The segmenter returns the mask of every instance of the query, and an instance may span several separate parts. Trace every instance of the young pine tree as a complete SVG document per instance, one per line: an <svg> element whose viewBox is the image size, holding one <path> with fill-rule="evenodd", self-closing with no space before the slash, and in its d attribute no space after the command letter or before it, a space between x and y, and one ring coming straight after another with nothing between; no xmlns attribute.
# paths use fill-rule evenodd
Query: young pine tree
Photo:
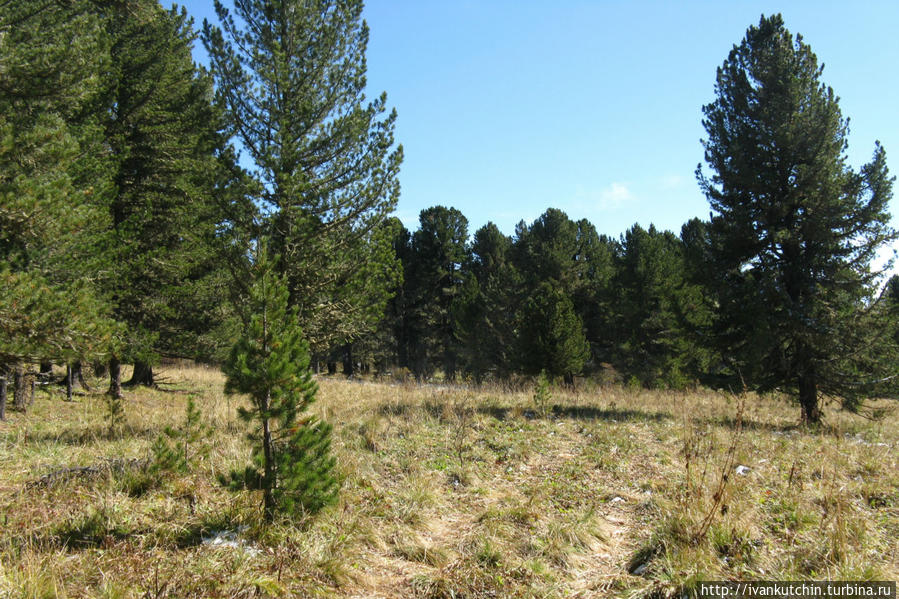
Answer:
<svg viewBox="0 0 899 599"><path fill-rule="evenodd" d="M249 409L240 408L239 415L243 420L254 425L249 437L253 443L252 462L243 472L234 472L222 482L234 489L244 488L257 489L263 492L264 514L266 521L272 521L277 512L296 517L315 512L336 500L338 484L333 473L335 461L330 455L330 425L304 413L314 401L317 387L311 377L309 348L298 325L296 310L288 310L288 291L282 277L275 274L271 263L261 251L256 264L256 276L248 300L249 316L244 334L237 342L225 366L226 392L248 394L251 404Z"/></svg>

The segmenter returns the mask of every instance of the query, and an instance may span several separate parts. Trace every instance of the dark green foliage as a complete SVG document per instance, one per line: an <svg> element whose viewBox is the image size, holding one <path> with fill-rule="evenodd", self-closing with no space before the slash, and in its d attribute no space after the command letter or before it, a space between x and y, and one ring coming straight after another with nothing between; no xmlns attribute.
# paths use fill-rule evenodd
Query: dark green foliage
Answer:
<svg viewBox="0 0 899 599"><path fill-rule="evenodd" d="M106 41L99 18L91 12L91 3L77 2L62 4L25 0L0 6L0 62L3 66L0 81L0 275L3 291L0 295L0 369L5 364L49 358L63 360L106 352L114 329L106 316L108 308L88 282L91 239L98 219L91 197L102 192L103 179L90 155L99 138L89 109L98 93L100 76L105 67Z"/></svg>
<svg viewBox="0 0 899 599"><path fill-rule="evenodd" d="M872 161L856 172L846 164L848 121L842 117L834 91L820 82L822 68L808 45L785 28L781 16L764 17L732 51L716 75L716 101L704 107L705 158L713 174L708 178L697 169L699 180L714 213L709 229L712 270L716 275L719 307L714 332L727 365L719 373L738 387L740 379L758 390L779 389L799 396L804 422L820 420L819 396L841 396L850 407L875 390L885 375L884 346L871 334L884 328L876 324L876 282L880 273L871 263L878 249L897 236L889 224L888 204L893 192L883 149L877 144Z"/></svg>
<svg viewBox="0 0 899 599"><path fill-rule="evenodd" d="M651 225L648 231L636 224L622 236L614 285L618 294L614 309L614 336L618 345L612 361L625 377L638 379L644 386L684 387L697 378L706 364L707 356L695 342L693 332L708 324L709 313L703 301L703 289L689 280L684 244L669 231L659 232Z"/></svg>
<svg viewBox="0 0 899 599"><path fill-rule="evenodd" d="M394 147L395 112L386 113L386 95L367 103L364 95L368 30L361 18L362 1L308 3L295 0L248 0L235 3L235 19L219 1L215 5L222 29L204 22L203 41L210 55L218 96L226 109L230 128L253 162L260 204L267 219L264 225L283 260L281 264L290 290L290 304L297 307L300 321L316 353L325 353L372 329L380 317L398 269L387 240L375 231L396 205L399 193L398 173L403 150Z"/></svg>
<svg viewBox="0 0 899 599"><path fill-rule="evenodd" d="M247 328L234 347L224 369L227 377L226 392L248 394L251 408L239 410L240 418L254 426L249 438L253 443L252 463L241 472L234 472L225 482L233 488L259 489L263 491L265 518L271 521L278 512L295 517L318 510L336 500L338 487L333 471L335 463L330 454L330 426L304 413L314 401L317 388L311 376L308 346L297 323L295 309L288 309L288 290L281 276L277 274L261 251L255 264L254 281L247 306L251 309Z"/></svg>
<svg viewBox="0 0 899 599"><path fill-rule="evenodd" d="M515 298L520 286L520 276L511 263L511 239L503 235L492 222L476 231L471 247L470 258L465 265L464 283L455 310L455 319L458 329L457 333L464 369L479 382L489 374L503 378L512 371L515 339Z"/></svg>
<svg viewBox="0 0 899 599"><path fill-rule="evenodd" d="M614 300L611 285L614 274L613 245L607 238L598 236L594 227L587 220L571 221L563 211L550 208L529 226L522 222L516 227L516 234L511 252L512 261L521 278L521 284L516 293L519 303L533 293L537 286L544 282L550 282L572 301L575 311L585 326L585 332L596 358L609 359L613 349L610 339L610 307Z"/></svg>
<svg viewBox="0 0 899 599"><path fill-rule="evenodd" d="M201 338L211 330L223 292L224 278L216 266L216 229L225 217L222 208L222 164L216 160L216 154L227 154L218 131L220 118L212 106L212 78L195 70L191 53L195 35L186 12L164 11L155 0L135 0L113 6L106 14L113 43L110 52L113 77L106 81L104 136L109 149L112 190L106 206L109 225L101 241L106 262L104 286L115 307L115 317L129 328L119 357L136 361L147 376L134 382L153 383L149 367L159 354L194 357L212 352Z"/></svg>
<svg viewBox="0 0 899 599"><path fill-rule="evenodd" d="M544 282L539 285L524 303L520 314L518 348L518 360L523 372L536 375L542 371L553 377L564 377L567 384L572 384L574 375L579 374L589 356L588 346L584 335L582 322L575 312L571 300L560 290L550 283Z"/></svg>
<svg viewBox="0 0 899 599"><path fill-rule="evenodd" d="M384 372L396 365L408 365L408 334L409 320L406 308L406 289L404 284L403 257L408 258L410 235L397 217L390 217L375 229L375 234L379 239L377 249L384 254L380 257L374 256L368 264L368 268L376 269L395 259L398 268L381 269L380 274L390 276L390 284L383 289L389 296L374 328L367 334L354 338L351 344L345 344L341 349L345 350L342 357L350 357L362 364L364 370L373 365L378 372Z"/></svg>
<svg viewBox="0 0 899 599"><path fill-rule="evenodd" d="M454 378L458 364L457 327L454 316L454 310L464 283L462 267L467 258L467 220L457 209L435 206L420 212L420 229L413 234L406 264L405 283L406 308L410 331L409 366L419 379L426 376L439 366L448 379Z"/></svg>

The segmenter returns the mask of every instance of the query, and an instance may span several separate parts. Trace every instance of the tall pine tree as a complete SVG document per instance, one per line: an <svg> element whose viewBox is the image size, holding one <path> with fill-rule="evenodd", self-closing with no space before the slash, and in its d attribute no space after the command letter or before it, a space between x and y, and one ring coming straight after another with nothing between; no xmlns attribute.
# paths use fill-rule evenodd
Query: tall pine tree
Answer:
<svg viewBox="0 0 899 599"><path fill-rule="evenodd" d="M367 102L364 94L368 29L362 18L362 0L335 0L320 2L297 0L237 0L234 17L218 0L215 4L221 28L204 22L203 40L209 52L220 98L227 109L231 129L252 161L261 190L259 200L269 218L270 238L281 256L291 298L314 351L323 352L374 326L373 312L382 312L392 276L372 276L372 257L383 261L380 268L395 268L395 263L382 249L390 246L372 238L372 233L394 208L399 194L398 174L403 150L394 146L395 110L386 114L386 95ZM372 242L381 244L372 252Z"/></svg>
<svg viewBox="0 0 899 599"><path fill-rule="evenodd" d="M195 357L202 343L198 340L216 320L210 316L220 296L209 292L221 288L215 276L215 229L222 219L216 188L221 186L221 167L215 156L226 151L217 129L221 118L212 107L212 80L195 69L190 52L195 35L185 11L164 11L156 0L130 0L116 4L104 13L112 40L110 75L101 111L106 114L104 136L111 162L112 191L106 204L108 229L97 248L107 261L103 286L114 307L115 318L128 329L109 371L115 376L119 359L135 362L132 384L153 384L152 364L161 354ZM114 379L110 387L115 394L118 385Z"/></svg>
<svg viewBox="0 0 899 599"><path fill-rule="evenodd" d="M105 176L101 163L92 158L100 152L102 139L92 107L101 90L100 77L106 72L107 36L91 2L53 3L25 0L0 6L0 275L3 291L0 295L0 377L9 366L20 370L23 362L46 360L70 361L85 356L98 357L109 350L113 330L107 317L108 307L91 287L96 273L90 254L102 217L93 198L103 195Z"/></svg>
<svg viewBox="0 0 899 599"><path fill-rule="evenodd" d="M717 73L715 101L704 107L705 159L713 173L707 178L698 167L697 176L714 212L709 230L714 269L719 275L717 335L730 375L759 390L778 389L798 396L803 421L813 423L821 420L820 396L841 397L850 407L872 392L886 373L876 355L881 349L867 334L877 328L866 321L881 312L873 309L879 272L871 263L877 251L898 235L889 225L888 203L893 192L883 149L876 144L873 160L856 172L846 164L848 122L841 115L836 95L820 81L822 69L810 47L786 29L780 14L762 19L731 52Z"/></svg>

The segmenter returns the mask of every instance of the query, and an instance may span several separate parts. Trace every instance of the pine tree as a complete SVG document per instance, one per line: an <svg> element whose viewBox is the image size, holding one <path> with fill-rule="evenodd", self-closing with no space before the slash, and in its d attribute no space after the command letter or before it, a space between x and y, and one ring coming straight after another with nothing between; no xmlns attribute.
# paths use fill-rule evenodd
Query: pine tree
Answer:
<svg viewBox="0 0 899 599"><path fill-rule="evenodd" d="M518 338L518 348L519 362L523 371L527 374L537 375L542 371L553 377L563 377L566 385L574 385L574 376L581 372L589 356L589 349L583 331L583 326L570 299L561 289L549 282L544 282L539 285L525 302L519 315Z"/></svg>
<svg viewBox="0 0 899 599"><path fill-rule="evenodd" d="M562 210L550 208L528 226L522 221L517 227L511 255L514 263L523 280L523 287L519 292L519 298L527 298L542 282L551 282L572 301L576 313L583 323L592 354L606 355L611 345L609 338L609 288L614 271L612 245L608 239L598 235L592 224L585 220L573 221Z"/></svg>
<svg viewBox="0 0 899 599"><path fill-rule="evenodd" d="M777 389L797 395L805 422L814 423L821 419L819 400L822 395L841 397L849 407L874 390L885 374L875 356L880 349L867 333L878 328L866 322L876 315L876 283L881 272L871 266L877 250L898 236L889 225L888 203L892 195L892 179L888 175L883 148L876 144L873 160L856 172L846 164L848 121L842 117L834 91L821 82L822 68L807 43L787 30L780 15L760 19L717 71L716 100L704 107L705 159L714 174L707 178L698 167L697 176L714 212L709 231L714 271L719 274L716 334L728 369L722 373L760 390Z"/></svg>
<svg viewBox="0 0 899 599"><path fill-rule="evenodd" d="M464 266L463 278L464 282L455 311L455 319L464 369L479 383L489 374L501 378L506 377L512 371L515 346L515 315L516 297L521 285L521 277L511 262L511 239L501 233L492 222L475 231L469 259Z"/></svg>
<svg viewBox="0 0 899 599"><path fill-rule="evenodd" d="M420 228L412 235L410 255L406 275L407 293L414 340L413 344L413 371L421 379L435 366L439 366L448 380L454 379L458 365L458 349L457 332L454 311L464 284L462 266L467 259L468 221L458 209L441 206L435 206L421 211L419 216Z"/></svg>
<svg viewBox="0 0 899 599"><path fill-rule="evenodd" d="M695 344L691 331L702 324L707 324L708 313L702 301L702 289L689 281L683 243L669 231L659 231L652 225L646 230L635 224L622 236L614 285L618 293L614 308L615 336L618 346L613 362L622 373L649 386L683 387L693 381L704 364L705 353Z"/></svg>
<svg viewBox="0 0 899 599"><path fill-rule="evenodd" d="M202 422L202 415L192 395L188 397L185 409L185 417L182 426L177 428L167 427L162 434L158 436L151 449L153 456L151 469L157 472L164 471L174 471L185 472L189 471L196 460L207 455L210 448L203 443L208 437L211 431L209 427Z"/></svg>
<svg viewBox="0 0 899 599"><path fill-rule="evenodd" d="M294 517L315 512L336 500L338 485L333 472L336 461L330 455L330 425L304 413L314 401L317 386L312 379L308 346L297 323L296 309L288 309L288 291L282 277L274 272L272 263L260 252L254 265L255 275L248 306L252 311L245 331L234 347L224 369L227 379L225 392L248 394L251 408L239 410L240 418L254 426L249 438L253 444L252 463L241 472L234 472L224 482L233 488L247 488L262 490L265 520L270 521L280 512Z"/></svg>
<svg viewBox="0 0 899 599"><path fill-rule="evenodd" d="M108 350L114 330L107 316L108 307L90 285L89 251L100 220L92 198L103 191L104 174L92 157L100 138L90 107L100 91L99 78L104 71L107 45L104 31L89 2L53 3L25 0L0 6L0 280L0 373L9 365L41 360L69 361L85 356L100 356Z"/></svg>
<svg viewBox="0 0 899 599"><path fill-rule="evenodd" d="M194 357L199 337L208 331L215 319L209 316L218 304L214 291L223 287L216 277L214 236L223 219L216 189L221 187L221 168L215 156L227 151L217 129L221 119L212 105L212 80L194 67L190 48L196 36L185 10L164 11L156 0L129 0L113 6L103 13L112 42L110 49L111 73L98 109L106 116L103 133L111 161L112 190L104 206L108 228L97 248L105 261L103 288L114 305L116 318L129 331L117 358L135 362L132 384L153 384L152 364L160 354Z"/></svg>
<svg viewBox="0 0 899 599"><path fill-rule="evenodd" d="M364 93L368 28L362 20L362 0L334 0L316 3L299 0L242 0L235 3L235 18L217 1L215 7L222 29L204 22L203 40L209 53L220 99L227 108L231 129L254 164L254 174L260 185L260 203L269 217L268 226L274 246L283 258L281 265L289 287L291 305L297 307L300 321L316 353L324 352L373 327L384 306L391 276L371 277L371 267L396 268L395 262L383 253L375 252L381 264L371 265L371 233L394 208L399 194L398 173L403 150L394 147L395 112L386 113L386 95L367 103Z"/></svg>

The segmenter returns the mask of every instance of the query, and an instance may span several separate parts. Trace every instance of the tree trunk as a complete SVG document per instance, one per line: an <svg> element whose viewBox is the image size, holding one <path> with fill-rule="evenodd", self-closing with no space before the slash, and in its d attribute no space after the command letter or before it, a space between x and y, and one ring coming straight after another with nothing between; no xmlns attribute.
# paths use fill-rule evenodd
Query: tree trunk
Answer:
<svg viewBox="0 0 899 599"><path fill-rule="evenodd" d="M116 356L112 356L109 361L108 370L109 368L110 385L107 394L115 399L119 399L123 397L122 393L121 376L121 364Z"/></svg>
<svg viewBox="0 0 899 599"><path fill-rule="evenodd" d="M98 378L104 378L107 374L107 365L103 362L97 359L92 365L94 376Z"/></svg>
<svg viewBox="0 0 899 599"><path fill-rule="evenodd" d="M405 326L401 329L399 337L397 340L397 349L396 353L397 359L397 365L404 368L409 368L409 355L407 339L405 332Z"/></svg>
<svg viewBox="0 0 899 599"><path fill-rule="evenodd" d="M67 363L66 368L66 397L67 401L72 401L73 391L73 369L71 365Z"/></svg>
<svg viewBox="0 0 899 599"><path fill-rule="evenodd" d="M455 382L456 374L456 356L451 352L447 351L444 356L444 377L446 382Z"/></svg>
<svg viewBox="0 0 899 599"><path fill-rule="evenodd" d="M264 517L266 522L273 521L276 509L273 492L275 484L275 472L273 442L268 418L263 418L263 445L264 467L263 479L262 483L264 498ZM270 404L270 398L266 397L264 407L264 412L268 411Z"/></svg>
<svg viewBox="0 0 899 599"><path fill-rule="evenodd" d="M569 372L564 375L563 380L565 386L570 389L574 391L575 385L575 381L574 374Z"/></svg>
<svg viewBox="0 0 899 599"><path fill-rule="evenodd" d="M6 420L5 416L7 399L7 379L5 374L0 375L0 421Z"/></svg>
<svg viewBox="0 0 899 599"><path fill-rule="evenodd" d="M20 365L16 365L14 369L14 405L16 410L25 412L26 408L26 392L24 366Z"/></svg>
<svg viewBox="0 0 899 599"><path fill-rule="evenodd" d="M799 384L799 399L802 411L802 423L808 425L820 423L821 419L817 390L816 379L813 373L804 373L800 375Z"/></svg>
<svg viewBox="0 0 899 599"><path fill-rule="evenodd" d="M80 385L83 389L89 392L92 392L92 390L86 382L84 378L83 371L83 367L82 362L79 360L72 363L72 379L73 385L76 384Z"/></svg>
<svg viewBox="0 0 899 599"><path fill-rule="evenodd" d="M344 347L343 366L343 374L351 378L355 373L354 362L353 357L352 344L347 343Z"/></svg>
<svg viewBox="0 0 899 599"><path fill-rule="evenodd" d="M154 378L151 364L141 361L135 361L134 366L134 370L131 378L123 386L130 387L140 385L153 387L154 383Z"/></svg>

